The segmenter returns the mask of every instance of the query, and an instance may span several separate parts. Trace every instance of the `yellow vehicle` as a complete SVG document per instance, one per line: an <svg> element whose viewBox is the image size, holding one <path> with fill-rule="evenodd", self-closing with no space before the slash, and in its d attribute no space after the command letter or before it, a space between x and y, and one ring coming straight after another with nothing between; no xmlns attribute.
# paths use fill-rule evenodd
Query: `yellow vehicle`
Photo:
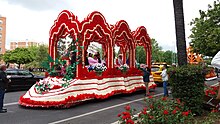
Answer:
<svg viewBox="0 0 220 124"><path fill-rule="evenodd" d="M162 73L162 69L163 65L152 65L151 68L151 73L153 77L155 83L161 83L162 81L162 77L159 75Z"/></svg>
<svg viewBox="0 0 220 124"><path fill-rule="evenodd" d="M151 73L153 77L155 83L162 83L162 77L159 75L162 73L162 69L164 65L168 65L167 66L169 69L169 65L166 64L168 63L163 63L165 62L161 63L152 63L151 69Z"/></svg>

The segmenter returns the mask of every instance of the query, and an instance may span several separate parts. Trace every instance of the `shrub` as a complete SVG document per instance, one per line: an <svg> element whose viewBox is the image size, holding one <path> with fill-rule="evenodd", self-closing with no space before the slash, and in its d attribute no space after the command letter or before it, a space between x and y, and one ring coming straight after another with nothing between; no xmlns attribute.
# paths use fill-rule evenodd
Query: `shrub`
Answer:
<svg viewBox="0 0 220 124"><path fill-rule="evenodd" d="M172 90L172 94L174 98L180 98L180 100L184 102L186 106L187 106L191 109L194 114L201 114L202 110L202 106L204 95L204 86L205 74L206 70L202 66L196 65L185 65L187 66L183 66L169 69L168 71L169 77L169 83L171 84Z"/></svg>

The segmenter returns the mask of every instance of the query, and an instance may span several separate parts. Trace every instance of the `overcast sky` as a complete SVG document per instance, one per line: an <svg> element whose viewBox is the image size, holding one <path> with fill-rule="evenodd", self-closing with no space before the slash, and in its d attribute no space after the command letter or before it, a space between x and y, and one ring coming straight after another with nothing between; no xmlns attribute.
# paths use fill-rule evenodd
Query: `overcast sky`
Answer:
<svg viewBox="0 0 220 124"><path fill-rule="evenodd" d="M172 0L0 0L0 15L1 15L7 18L7 34L6 38L7 44L8 49L10 41L26 40L27 39L42 42L48 43L49 35L49 31L54 22L58 15L62 10L69 10L73 12L78 18L81 21L90 13L93 11L99 11L104 15L106 19L109 24L114 24L120 20L126 20L130 26L131 30L136 30L137 27L142 26L146 26L149 36L156 39L163 50L174 50L176 45L175 28L173 6ZM191 34L190 30L191 28L189 25L190 21L196 17L199 17L199 10L207 10L209 4L213 4L214 0L184 0L184 12L185 20L186 38L187 42L191 41L187 37Z"/></svg>

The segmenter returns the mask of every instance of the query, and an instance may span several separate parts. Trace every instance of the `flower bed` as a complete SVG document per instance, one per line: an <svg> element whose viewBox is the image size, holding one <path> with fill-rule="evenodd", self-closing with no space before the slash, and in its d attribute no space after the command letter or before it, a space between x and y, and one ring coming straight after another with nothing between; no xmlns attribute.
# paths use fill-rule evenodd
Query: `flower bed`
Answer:
<svg viewBox="0 0 220 124"><path fill-rule="evenodd" d="M173 100L166 97L160 98L154 98L151 96L149 96L147 100L146 98L146 107L142 108L144 109L139 113L137 117L134 116L134 110L131 109L130 106L126 106L125 109L126 111L118 115L120 124L132 124L136 123L141 124L171 124L182 123L191 118L192 118L192 115L191 110L188 109L179 99L175 99Z"/></svg>

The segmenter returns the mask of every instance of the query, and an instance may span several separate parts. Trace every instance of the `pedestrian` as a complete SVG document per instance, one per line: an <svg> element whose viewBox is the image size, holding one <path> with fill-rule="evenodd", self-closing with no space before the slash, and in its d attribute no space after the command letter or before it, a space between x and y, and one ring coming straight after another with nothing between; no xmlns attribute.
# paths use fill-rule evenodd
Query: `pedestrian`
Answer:
<svg viewBox="0 0 220 124"><path fill-rule="evenodd" d="M141 69L143 72L143 80L145 84L146 88L146 92L145 96L149 96L149 90L148 85L150 81L149 76L150 78L150 69L147 65L143 64L141 65Z"/></svg>
<svg viewBox="0 0 220 124"><path fill-rule="evenodd" d="M163 84L164 93L164 97L168 96L168 91L167 87L168 79L167 69L167 65L164 65L162 69L163 69L162 73L161 73Z"/></svg>
<svg viewBox="0 0 220 124"><path fill-rule="evenodd" d="M7 89L9 81L7 78L7 76L5 72L6 68L6 65L0 65L0 113L4 113L7 112L7 109L3 109L3 105L4 99L5 90Z"/></svg>

